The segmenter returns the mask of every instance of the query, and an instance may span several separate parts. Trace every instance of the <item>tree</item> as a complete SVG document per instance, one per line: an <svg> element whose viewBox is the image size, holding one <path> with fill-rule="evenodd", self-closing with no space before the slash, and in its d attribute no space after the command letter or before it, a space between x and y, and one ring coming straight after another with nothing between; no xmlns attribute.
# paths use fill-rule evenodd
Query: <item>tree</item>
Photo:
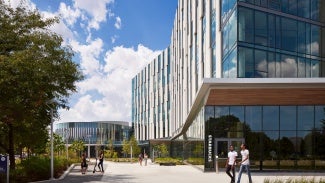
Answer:
<svg viewBox="0 0 325 183"><path fill-rule="evenodd" d="M129 141L128 141L124 139L122 143L122 151L125 155L130 154L130 148L131 150L130 146Z"/></svg>
<svg viewBox="0 0 325 183"><path fill-rule="evenodd" d="M134 153L136 155L141 153L141 150L139 146L138 147L138 143L134 136L131 136L130 140L128 141L124 139L122 145L123 153L127 154L131 154L132 153L132 157ZM132 152L131 151L132 148Z"/></svg>
<svg viewBox="0 0 325 183"><path fill-rule="evenodd" d="M68 108L67 103L67 99L72 93L76 91L76 82L82 80L83 76L77 64L72 61L73 53L71 48L62 45L63 40L61 36L49 30L49 27L59 22L59 18L51 18L45 19L35 10L28 10L22 4L15 9L10 7L0 0L0 93L0 150L9 154L11 164L9 168L14 169L15 165L14 155L19 146L31 147L36 143L38 147L46 143L43 136L47 127L51 122L51 116L49 112L52 108L55 119L58 117L57 108ZM27 133L32 132L43 134L40 139ZM23 128L25 132L19 133ZM55 102L50 103L54 98Z"/></svg>
<svg viewBox="0 0 325 183"><path fill-rule="evenodd" d="M61 136L54 133L53 135L54 139L53 137L54 152L60 153L61 152L65 149L65 144L62 137ZM50 146L50 141L49 144Z"/></svg>
<svg viewBox="0 0 325 183"><path fill-rule="evenodd" d="M110 139L108 144L109 152L108 154L110 155L107 157L111 158L113 156L114 150L114 146L113 141L114 140Z"/></svg>
<svg viewBox="0 0 325 183"><path fill-rule="evenodd" d="M138 143L136 139L135 140L135 136L131 136L130 141L129 139L129 144L131 148L132 146L132 153L136 155L140 154L141 153L141 149L138 145Z"/></svg>
<svg viewBox="0 0 325 183"><path fill-rule="evenodd" d="M76 140L78 141L73 141L72 145L69 147L69 148L73 150L77 153L78 153L79 157L81 156L81 152L85 149L84 145L85 147L85 143L81 140Z"/></svg>

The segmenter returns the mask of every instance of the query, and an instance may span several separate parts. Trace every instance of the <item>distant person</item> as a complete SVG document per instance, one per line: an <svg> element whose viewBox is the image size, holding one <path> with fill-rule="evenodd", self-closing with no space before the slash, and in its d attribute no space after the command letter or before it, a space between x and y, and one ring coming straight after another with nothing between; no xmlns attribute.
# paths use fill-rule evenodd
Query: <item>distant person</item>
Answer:
<svg viewBox="0 0 325 183"><path fill-rule="evenodd" d="M237 153L234 149L232 145L230 145L229 149L228 156L225 167L226 167L226 172L231 179L231 183L235 183L235 169ZM229 172L232 171L232 174Z"/></svg>
<svg viewBox="0 0 325 183"><path fill-rule="evenodd" d="M85 153L83 153L81 159L82 159L81 164L81 170L82 174L85 174L88 166L87 164L86 157Z"/></svg>
<svg viewBox="0 0 325 183"><path fill-rule="evenodd" d="M138 157L139 164L142 166L142 162L143 158L141 152Z"/></svg>
<svg viewBox="0 0 325 183"><path fill-rule="evenodd" d="M144 158L145 166L147 166L147 162L148 156L145 152L144 154Z"/></svg>
<svg viewBox="0 0 325 183"><path fill-rule="evenodd" d="M104 156L103 150L102 152L101 150L99 157L99 161L98 165L99 171L104 172L103 166Z"/></svg>
<svg viewBox="0 0 325 183"><path fill-rule="evenodd" d="M249 152L249 150L247 149L245 144L242 144L241 147L241 153L240 151L242 158L243 159L239 162L240 166L238 178L237 183L240 183L242 173L245 168L246 170L248 175L249 181L249 183L252 183L251 175L250 170Z"/></svg>

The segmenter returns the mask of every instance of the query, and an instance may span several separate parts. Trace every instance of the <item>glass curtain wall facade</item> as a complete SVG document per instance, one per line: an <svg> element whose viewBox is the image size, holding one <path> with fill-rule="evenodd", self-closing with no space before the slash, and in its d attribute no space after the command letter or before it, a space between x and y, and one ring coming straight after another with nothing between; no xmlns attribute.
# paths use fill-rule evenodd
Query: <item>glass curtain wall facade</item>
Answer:
<svg viewBox="0 0 325 183"><path fill-rule="evenodd" d="M170 91L169 87L170 79L170 52L169 47L160 54L149 64L136 76L132 80L132 120L135 131L134 134L137 140L144 141L151 139L156 139L170 137L171 135L172 127L170 121Z"/></svg>
<svg viewBox="0 0 325 183"><path fill-rule="evenodd" d="M302 1L292 0L274 0L270 1L264 0L255 1L249 0L241 0L237 2L233 0L222 0L221 23L223 45L222 46L222 53L223 57L222 62L222 77L227 78L298 78L325 77L324 47L322 42L324 39L322 35L324 31L324 12L319 10L324 6L324 2L319 0L306 0Z"/></svg>
<svg viewBox="0 0 325 183"><path fill-rule="evenodd" d="M94 146L106 146L112 141L115 147L122 146L123 140L128 140L130 137L131 127L128 122L116 121L95 121L91 122L66 122L54 123L54 133L55 133L62 137L64 142L71 145L74 141L81 140L87 145L91 146L91 155L94 156L95 150Z"/></svg>
<svg viewBox="0 0 325 183"><path fill-rule="evenodd" d="M325 152L324 145L325 147L325 105L323 106L205 106L206 134L212 135L216 138L227 138L238 139L243 138L250 151L251 168L267 170L272 169L284 170L293 169L299 169L324 170ZM220 157L222 153L227 154L227 148L226 151L218 154Z"/></svg>
<svg viewBox="0 0 325 183"><path fill-rule="evenodd" d="M215 155L220 153L221 157L225 155L227 148L219 150L215 145L234 143L239 151L240 143L245 142L252 149L252 169L290 169L299 170L304 169L325 170L322 141L325 140L324 125L324 110L325 102L295 103L293 99L284 105L286 99L282 98L270 105L260 105L264 102L260 99L256 103L247 105L235 104L221 104L208 105L206 99L209 94L209 90L204 90L204 79L222 79L227 82L249 78L253 80L258 78L272 80L293 78L298 80L308 78L308 82L325 77L325 12L320 10L325 9L325 1L317 0L179 0L171 36L171 43L168 49L168 64L163 67L168 70L166 86L162 91L162 83L159 79L162 67L158 69L158 57L153 61L132 80L132 121L135 127L136 138L140 140L161 139L170 139L169 151L171 156L180 157L190 163L204 165L204 170L215 170ZM304 86L296 93L308 91ZM261 84L264 91L271 87ZM201 96L200 90L206 91L205 96ZM162 123L163 115L168 120ZM217 101L225 99L221 96ZM166 49L162 54L166 56ZM314 88L323 88L319 85ZM290 147L289 151L284 147Z"/></svg>

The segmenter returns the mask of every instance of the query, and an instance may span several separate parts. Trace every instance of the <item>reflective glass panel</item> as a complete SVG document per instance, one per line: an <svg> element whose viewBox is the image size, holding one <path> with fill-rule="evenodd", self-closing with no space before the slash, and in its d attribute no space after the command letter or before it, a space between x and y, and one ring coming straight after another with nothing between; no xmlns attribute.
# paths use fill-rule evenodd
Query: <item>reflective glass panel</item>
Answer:
<svg viewBox="0 0 325 183"><path fill-rule="evenodd" d="M261 12L259 11L255 11L255 44L266 46L267 46L268 39L267 24L267 17L266 13Z"/></svg>
<svg viewBox="0 0 325 183"><path fill-rule="evenodd" d="M234 117L236 120L235 119L234 129L232 130L237 131L241 131L243 130L242 125L243 124L245 120L244 117L244 107L242 106L230 106L230 115Z"/></svg>
<svg viewBox="0 0 325 183"><path fill-rule="evenodd" d="M272 52L268 52L268 64L267 62L268 68L267 67L268 71L268 77L271 78L275 78L276 76L276 65L275 54Z"/></svg>
<svg viewBox="0 0 325 183"><path fill-rule="evenodd" d="M303 22L298 22L298 52L302 53L306 53L306 30L305 23Z"/></svg>
<svg viewBox="0 0 325 183"><path fill-rule="evenodd" d="M253 53L253 49L247 48L239 47L238 63L239 69L238 67L239 77L244 77L249 78L254 77L254 64Z"/></svg>
<svg viewBox="0 0 325 183"><path fill-rule="evenodd" d="M306 67L305 58L298 57L298 77L302 78L306 77Z"/></svg>
<svg viewBox="0 0 325 183"><path fill-rule="evenodd" d="M267 75L267 52L265 51L259 50L255 50L255 70L258 72L255 72L255 77L266 77Z"/></svg>
<svg viewBox="0 0 325 183"><path fill-rule="evenodd" d="M297 15L297 0L288 0L288 13L293 15Z"/></svg>
<svg viewBox="0 0 325 183"><path fill-rule="evenodd" d="M279 130L279 107L277 106L264 106L263 109L263 130Z"/></svg>
<svg viewBox="0 0 325 183"><path fill-rule="evenodd" d="M280 106L280 130L296 130L296 107L294 106Z"/></svg>
<svg viewBox="0 0 325 183"><path fill-rule="evenodd" d="M298 7L298 16L306 18L310 18L310 0L299 0L297 1L298 5L297 5Z"/></svg>
<svg viewBox="0 0 325 183"><path fill-rule="evenodd" d="M215 109L215 118L217 118L227 115L229 115L229 107L228 106L224 107L220 106L216 106Z"/></svg>
<svg viewBox="0 0 325 183"><path fill-rule="evenodd" d="M246 120L245 121L247 126L253 131L260 131L262 130L261 126L262 126L262 107L260 106L247 106L245 110L245 116Z"/></svg>
<svg viewBox="0 0 325 183"><path fill-rule="evenodd" d="M229 37L229 48L230 48L234 45L237 40L237 17L236 10L231 16L227 24L228 24L229 28L228 39Z"/></svg>
<svg viewBox="0 0 325 183"><path fill-rule="evenodd" d="M235 50L237 49L233 50L230 54L228 58L228 62L229 64L227 73L228 72L229 74L229 78L236 78L237 76L237 50Z"/></svg>
<svg viewBox="0 0 325 183"><path fill-rule="evenodd" d="M317 60L311 60L311 77L320 77L320 62Z"/></svg>
<svg viewBox="0 0 325 183"><path fill-rule="evenodd" d="M276 34L275 29L275 16L271 14L269 14L268 17L268 46L271 47L275 47Z"/></svg>
<svg viewBox="0 0 325 183"><path fill-rule="evenodd" d="M296 131L280 131L280 142L279 140L280 148L280 169L285 169L292 168L294 165L294 160L298 158L297 155L297 151L298 149L296 140Z"/></svg>
<svg viewBox="0 0 325 183"><path fill-rule="evenodd" d="M270 138L268 139L273 140L273 143L274 141L279 139L279 131L263 131L267 138Z"/></svg>
<svg viewBox="0 0 325 183"><path fill-rule="evenodd" d="M292 51L297 51L297 21L292 19L285 18L281 18L281 48L285 50Z"/></svg>
<svg viewBox="0 0 325 183"><path fill-rule="evenodd" d="M254 39L254 22L252 21L253 19L253 10L248 9L244 8L239 8L239 13L238 18L239 20L238 25L238 29L239 41L250 42L248 43L253 43Z"/></svg>
<svg viewBox="0 0 325 183"><path fill-rule="evenodd" d="M205 109L205 119L208 120L211 118L214 118L214 106L206 106Z"/></svg>
<svg viewBox="0 0 325 183"><path fill-rule="evenodd" d="M311 54L317 56L319 56L319 51L320 41L321 43L320 38L320 27L313 25L311 25L311 46L310 44L311 50Z"/></svg>
<svg viewBox="0 0 325 183"><path fill-rule="evenodd" d="M320 0L311 0L311 19L318 21L319 19L319 14L320 4Z"/></svg>
<svg viewBox="0 0 325 183"><path fill-rule="evenodd" d="M315 127L317 130L321 130L321 129L325 130L325 106L315 106Z"/></svg>
<svg viewBox="0 0 325 183"><path fill-rule="evenodd" d="M281 77L288 78L296 78L297 76L297 64L296 57L288 55L281 54Z"/></svg>
<svg viewBox="0 0 325 183"><path fill-rule="evenodd" d="M298 112L297 110L298 120L297 118L298 126L298 130L310 130L314 129L314 106L298 106Z"/></svg>
<svg viewBox="0 0 325 183"><path fill-rule="evenodd" d="M311 25L307 23L306 24L306 52L307 54L311 54L311 44L312 46L311 37Z"/></svg>

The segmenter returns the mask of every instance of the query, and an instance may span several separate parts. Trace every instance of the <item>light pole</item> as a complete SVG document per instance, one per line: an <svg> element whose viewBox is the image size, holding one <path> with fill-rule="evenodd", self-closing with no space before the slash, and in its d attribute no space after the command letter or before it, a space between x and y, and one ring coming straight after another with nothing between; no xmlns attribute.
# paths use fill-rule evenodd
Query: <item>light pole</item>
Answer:
<svg viewBox="0 0 325 183"><path fill-rule="evenodd" d="M50 152L50 163L51 175L50 180L54 180L54 160L53 153L54 155L53 150L53 126L54 118L53 113L54 113L53 109L54 107L55 101L56 100L52 99L51 100L46 103L46 104L50 109L50 118L51 122L50 127L50 145L51 143ZM48 104L52 104L51 106Z"/></svg>
<svg viewBox="0 0 325 183"><path fill-rule="evenodd" d="M131 164L133 161L133 153L132 144L130 144L131 158Z"/></svg>
<svg viewBox="0 0 325 183"><path fill-rule="evenodd" d="M65 128L64 132L65 130L66 144L66 156L68 162L68 140L69 134L69 130L70 129L66 128Z"/></svg>
<svg viewBox="0 0 325 183"><path fill-rule="evenodd" d="M51 147L51 175L50 180L53 180L54 178L54 167L53 158L54 160L53 155L53 109L52 107L50 111L51 115L51 135L50 139Z"/></svg>
<svg viewBox="0 0 325 183"><path fill-rule="evenodd" d="M91 135L89 133L87 136L89 141L88 146L88 157L90 161L90 139Z"/></svg>

